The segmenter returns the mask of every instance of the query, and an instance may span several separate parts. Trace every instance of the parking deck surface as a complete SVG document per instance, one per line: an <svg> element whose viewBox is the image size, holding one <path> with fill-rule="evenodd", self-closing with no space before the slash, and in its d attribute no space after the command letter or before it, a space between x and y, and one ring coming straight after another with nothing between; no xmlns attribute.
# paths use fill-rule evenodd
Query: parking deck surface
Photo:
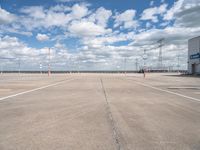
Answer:
<svg viewBox="0 0 200 150"><path fill-rule="evenodd" d="M159 74L157 73L147 74L145 80L141 74L88 74L52 74L49 78L47 75L33 74L4 74L0 76L0 150L80 150L176 150L200 150L200 78L190 77L182 77L175 74Z"/></svg>

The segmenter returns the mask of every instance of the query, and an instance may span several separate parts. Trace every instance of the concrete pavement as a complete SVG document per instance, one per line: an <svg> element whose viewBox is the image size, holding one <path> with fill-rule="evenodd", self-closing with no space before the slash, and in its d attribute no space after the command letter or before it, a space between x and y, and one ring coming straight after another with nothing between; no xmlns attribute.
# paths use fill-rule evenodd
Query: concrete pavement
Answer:
<svg viewBox="0 0 200 150"><path fill-rule="evenodd" d="M199 89L181 89L180 87L198 87L200 82L200 78L192 78L173 76L170 74L147 74L147 78L143 79L142 75L136 74L119 75L115 74L71 74L67 75L53 75L49 77L39 75L32 78L20 78L9 80L5 82L1 81L0 90L0 98L9 97L0 101L0 150L53 150L55 149L64 150L68 149L73 150L81 149L86 150L117 150L121 149L126 150L196 150L200 150L200 102L182 96L185 96L200 99ZM170 89L169 87L179 86L180 88ZM165 92L169 91L174 93Z"/></svg>

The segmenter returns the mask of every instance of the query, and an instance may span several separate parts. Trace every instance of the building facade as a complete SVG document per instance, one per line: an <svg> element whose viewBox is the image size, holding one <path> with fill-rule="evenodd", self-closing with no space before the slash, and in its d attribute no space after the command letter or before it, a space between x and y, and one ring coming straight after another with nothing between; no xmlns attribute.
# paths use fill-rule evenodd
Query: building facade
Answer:
<svg viewBox="0 0 200 150"><path fill-rule="evenodd" d="M200 36L193 38L188 41L188 72L191 74L200 74Z"/></svg>

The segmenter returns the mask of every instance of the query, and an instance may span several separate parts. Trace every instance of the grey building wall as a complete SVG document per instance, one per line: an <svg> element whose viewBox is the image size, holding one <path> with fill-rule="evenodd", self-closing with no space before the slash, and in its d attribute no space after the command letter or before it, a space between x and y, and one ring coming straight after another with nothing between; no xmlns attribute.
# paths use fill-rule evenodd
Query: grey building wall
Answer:
<svg viewBox="0 0 200 150"><path fill-rule="evenodd" d="M188 41L188 72L191 74L200 74L200 36L193 38Z"/></svg>

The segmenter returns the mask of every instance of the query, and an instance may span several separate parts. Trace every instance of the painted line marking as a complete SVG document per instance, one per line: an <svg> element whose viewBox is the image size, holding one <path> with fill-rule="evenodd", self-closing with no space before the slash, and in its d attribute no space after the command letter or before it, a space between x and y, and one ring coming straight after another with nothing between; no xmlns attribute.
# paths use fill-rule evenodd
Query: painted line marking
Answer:
<svg viewBox="0 0 200 150"><path fill-rule="evenodd" d="M11 98L25 94L40 90L50 87L58 85L62 83L67 82L74 80L75 79L69 79L71 80L66 80L51 84L37 88L36 88L22 92L15 94L3 97L0 98L0 102L1 101Z"/></svg>
<svg viewBox="0 0 200 150"><path fill-rule="evenodd" d="M168 87L168 89L190 89L199 90L200 88L200 87Z"/></svg>
<svg viewBox="0 0 200 150"><path fill-rule="evenodd" d="M140 85L154 89L160 91L175 95L185 98L195 101L200 102L200 99L188 96L174 92L167 90L166 90L152 86L151 85L136 81L133 79L129 79L127 80L131 80L135 81L135 83Z"/></svg>

